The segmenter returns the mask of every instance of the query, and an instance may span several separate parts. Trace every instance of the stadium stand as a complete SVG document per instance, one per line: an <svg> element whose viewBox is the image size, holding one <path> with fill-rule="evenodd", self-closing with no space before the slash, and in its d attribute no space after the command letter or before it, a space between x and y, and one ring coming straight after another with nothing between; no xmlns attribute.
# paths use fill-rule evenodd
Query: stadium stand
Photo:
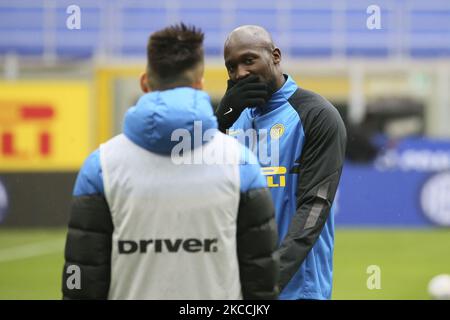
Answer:
<svg viewBox="0 0 450 320"><path fill-rule="evenodd" d="M76 1L82 12L82 28L74 32L66 27L67 7L74 3L65 0L61 1L36 0L14 1L1 0L0 5L0 54L12 53L30 56L46 55L50 56L87 58L99 54L122 57L145 55L142 41L149 33L169 24L180 20L200 26L207 35L205 44L207 56L221 55L224 38L231 29L242 24L260 24L271 32L285 53L293 57L396 57L400 56L428 58L450 56L450 2L441 0L421 1L417 0L409 1L402 0L394 1L381 0L376 3L381 9L382 23L380 30L371 30L366 27L367 7L373 3L369 1L335 1L329 0L307 1L274 1L246 0L211 1L207 0L183 1L179 0L163 1Z"/></svg>

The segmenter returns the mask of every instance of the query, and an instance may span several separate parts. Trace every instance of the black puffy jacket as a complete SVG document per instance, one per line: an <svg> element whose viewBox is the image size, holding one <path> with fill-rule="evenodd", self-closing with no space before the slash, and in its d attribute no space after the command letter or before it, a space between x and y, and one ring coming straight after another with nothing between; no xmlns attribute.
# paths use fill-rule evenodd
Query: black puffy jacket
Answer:
<svg viewBox="0 0 450 320"><path fill-rule="evenodd" d="M196 101L196 105L171 105L169 114L201 112L197 117L213 117L211 107L200 91L184 88L175 92L171 90L144 95L135 107L130 109L125 119L125 132L109 141L90 155L81 169L76 182L71 210L66 244L62 286L63 299L236 299L234 283L240 284L239 293L245 299L276 299L278 295L279 260L276 253L278 237L271 196L260 173L260 167L253 155L245 161L232 165L201 166L193 165L173 165L171 158L161 153L161 141L149 145L144 134L148 120L155 115L148 110L163 110L161 102L168 98L164 95L174 95L180 97L175 101ZM248 155L249 151L232 138L218 132L213 141L206 143L203 148L225 148L229 153L242 152ZM153 118L161 127L174 117ZM162 129L160 139L167 139ZM159 267L158 261L165 263Z"/></svg>

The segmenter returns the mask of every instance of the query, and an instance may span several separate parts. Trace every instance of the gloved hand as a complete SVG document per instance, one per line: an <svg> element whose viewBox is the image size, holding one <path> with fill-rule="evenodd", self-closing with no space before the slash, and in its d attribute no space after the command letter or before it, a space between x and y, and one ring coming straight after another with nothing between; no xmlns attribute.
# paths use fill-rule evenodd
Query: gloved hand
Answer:
<svg viewBox="0 0 450 320"><path fill-rule="evenodd" d="M233 80L228 80L227 90L219 105L215 114L218 120L220 131L224 132L233 125L245 108L261 106L267 102L269 94L268 93L268 89L266 84L261 82L258 77L254 75L251 75L235 83Z"/></svg>

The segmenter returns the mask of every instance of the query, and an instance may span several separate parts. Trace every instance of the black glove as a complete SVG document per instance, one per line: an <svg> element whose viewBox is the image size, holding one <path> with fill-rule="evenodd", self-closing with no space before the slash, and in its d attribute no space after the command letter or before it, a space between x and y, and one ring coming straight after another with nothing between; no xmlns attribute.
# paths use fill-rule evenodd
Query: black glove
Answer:
<svg viewBox="0 0 450 320"><path fill-rule="evenodd" d="M251 75L235 83L231 80L228 80L228 85L227 90L218 107L215 114L218 120L220 131L224 132L233 125L233 123L237 120L244 109L248 107L254 107L261 106L267 102L269 94L268 93L268 89L266 84L261 82L258 77L254 75Z"/></svg>

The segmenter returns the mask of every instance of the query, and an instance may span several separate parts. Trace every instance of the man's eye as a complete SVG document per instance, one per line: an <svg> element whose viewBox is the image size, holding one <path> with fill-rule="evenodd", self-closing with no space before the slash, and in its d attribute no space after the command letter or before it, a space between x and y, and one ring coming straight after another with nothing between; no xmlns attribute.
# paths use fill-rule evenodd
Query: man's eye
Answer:
<svg viewBox="0 0 450 320"><path fill-rule="evenodd" d="M249 58L245 59L244 63L248 65L253 63L254 58L253 60L253 58Z"/></svg>

